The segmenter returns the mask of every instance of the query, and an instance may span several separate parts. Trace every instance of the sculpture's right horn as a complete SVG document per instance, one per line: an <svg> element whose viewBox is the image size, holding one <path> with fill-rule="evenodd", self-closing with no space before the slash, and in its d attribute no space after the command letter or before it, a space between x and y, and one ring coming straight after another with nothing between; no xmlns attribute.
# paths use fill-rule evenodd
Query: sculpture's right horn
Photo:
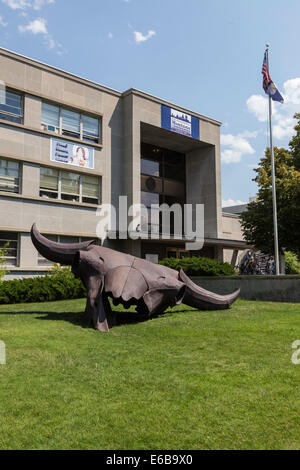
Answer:
<svg viewBox="0 0 300 470"><path fill-rule="evenodd" d="M69 244L67 243L58 243L48 240L47 238L40 234L36 227L36 224L33 224L31 231L31 238L33 243L35 247L42 256L51 261L67 265L72 265L75 254L80 250L85 251L88 247L94 243L94 240L87 241L80 243Z"/></svg>
<svg viewBox="0 0 300 470"><path fill-rule="evenodd" d="M187 288L182 302L187 305L202 310L215 310L226 309L230 307L233 302L237 299L240 293L240 289L239 289L231 294L225 295L220 295L209 291L204 289L192 282L190 278L185 274L183 270L180 270L179 279L186 284Z"/></svg>

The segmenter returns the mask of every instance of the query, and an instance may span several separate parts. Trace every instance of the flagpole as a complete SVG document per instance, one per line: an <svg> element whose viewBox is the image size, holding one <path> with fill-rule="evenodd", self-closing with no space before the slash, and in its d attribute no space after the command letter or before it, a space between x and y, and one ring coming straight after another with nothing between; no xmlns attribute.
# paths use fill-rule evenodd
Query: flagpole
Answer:
<svg viewBox="0 0 300 470"><path fill-rule="evenodd" d="M272 124L272 99L269 94L269 116L270 138L271 165L272 171L272 188L273 210L274 236L274 248L276 275L280 275L279 264L279 252L278 235L277 214L276 191L275 168L275 163L273 143ZM267 43L266 48L266 54L268 70L269 70L269 46Z"/></svg>

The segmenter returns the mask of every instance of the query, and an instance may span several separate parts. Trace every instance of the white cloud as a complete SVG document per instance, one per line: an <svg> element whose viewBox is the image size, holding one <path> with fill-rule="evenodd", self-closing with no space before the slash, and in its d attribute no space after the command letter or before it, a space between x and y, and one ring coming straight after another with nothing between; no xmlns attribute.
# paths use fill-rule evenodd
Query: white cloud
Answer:
<svg viewBox="0 0 300 470"><path fill-rule="evenodd" d="M135 31L134 30L135 42L138 44L144 42L148 40L152 37L156 35L156 32L153 30L149 30L147 34L145 35L144 36L141 32Z"/></svg>
<svg viewBox="0 0 300 470"><path fill-rule="evenodd" d="M4 27L8 26L6 25L8 24L4 21L2 16L0 16L0 25Z"/></svg>
<svg viewBox="0 0 300 470"><path fill-rule="evenodd" d="M222 205L223 209L224 207L228 207L238 205L247 204L246 202L239 200L235 200L228 198L230 199L224 200L222 200Z"/></svg>
<svg viewBox="0 0 300 470"><path fill-rule="evenodd" d="M2 3L6 4L9 7L14 10L24 10L28 8L32 8L35 10L39 10L44 6L48 4L54 4L56 0L2 0Z"/></svg>
<svg viewBox="0 0 300 470"><path fill-rule="evenodd" d="M42 18L38 18L30 22L26 26L18 25L18 29L20 33L30 33L34 35L42 34L47 45L49 49L56 49L57 54L62 55L68 52L63 48L61 44L54 39L47 29L47 23L46 19Z"/></svg>
<svg viewBox="0 0 300 470"><path fill-rule="evenodd" d="M291 79L286 81L283 86L284 88L284 92L285 102L297 105L300 104L300 78L294 78L296 79Z"/></svg>
<svg viewBox="0 0 300 470"><path fill-rule="evenodd" d="M48 35L48 33L46 25L46 20L43 18L38 18L30 22L25 26L19 25L18 28L19 32L23 33L28 32L32 33L33 34L41 34Z"/></svg>
<svg viewBox="0 0 300 470"><path fill-rule="evenodd" d="M283 90L284 104L279 104L272 101L273 132L274 137L279 140L286 138L290 138L294 132L294 127L296 122L293 117L296 112L299 112L300 96L300 77L287 80L283 85ZM266 96L258 95L251 95L247 101L247 107L250 113L254 115L259 122L268 122L268 99Z"/></svg>
<svg viewBox="0 0 300 470"><path fill-rule="evenodd" d="M113 34L110 32L109 31L108 36L111 40L113 38Z"/></svg>
<svg viewBox="0 0 300 470"><path fill-rule="evenodd" d="M268 98L261 95L253 95L247 100L246 104L248 109L250 113L254 114L254 115L258 121L263 122L267 121L268 119ZM273 114L276 114L276 111L274 105L273 108Z"/></svg>
<svg viewBox="0 0 300 470"><path fill-rule="evenodd" d="M277 115L279 116L276 119L276 123L273 127L273 133L274 137L280 140L286 137L290 137L293 135L296 122L293 118L294 117L285 117L281 115Z"/></svg>
<svg viewBox="0 0 300 470"><path fill-rule="evenodd" d="M50 49L56 48L58 54L63 53L63 49L61 45L54 39L48 31L46 24L47 24L46 19L42 18L36 18L35 20L29 21L27 25L19 25L17 30L21 33L30 33L35 35L39 34L43 35L46 43ZM43 6L54 4L56 0L1 0L3 4L7 5L9 7L14 10L20 10L19 14L23 17L28 16L28 9L41 10ZM2 24L2 19L0 16L0 24Z"/></svg>
<svg viewBox="0 0 300 470"><path fill-rule="evenodd" d="M241 161L241 156L242 156L241 152L238 151L233 149L227 149L221 152L221 158L222 162L227 163L237 163Z"/></svg>
<svg viewBox="0 0 300 470"><path fill-rule="evenodd" d="M10 7L11 9L15 10L19 9L23 10L31 6L31 2L27 0L2 0L2 4L3 3Z"/></svg>
<svg viewBox="0 0 300 470"><path fill-rule="evenodd" d="M223 163L236 163L240 162L243 155L251 154L255 154L255 151L249 142L240 134L234 136L231 134L221 134L221 145L225 147L229 147L221 152L221 159Z"/></svg>
<svg viewBox="0 0 300 470"><path fill-rule="evenodd" d="M33 4L32 5L34 10L39 10L44 6L48 4L54 4L55 2L55 0L34 0Z"/></svg>
<svg viewBox="0 0 300 470"><path fill-rule="evenodd" d="M259 130L257 131L248 131L246 130L241 133L239 133L239 137L252 138L256 138L260 131Z"/></svg>

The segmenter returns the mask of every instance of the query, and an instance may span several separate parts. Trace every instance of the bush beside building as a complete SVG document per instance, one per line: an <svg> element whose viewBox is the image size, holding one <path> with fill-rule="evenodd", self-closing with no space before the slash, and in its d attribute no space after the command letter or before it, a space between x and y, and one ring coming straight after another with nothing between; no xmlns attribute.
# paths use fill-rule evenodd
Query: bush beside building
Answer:
<svg viewBox="0 0 300 470"><path fill-rule="evenodd" d="M233 276L237 274L236 272L230 264L226 262L221 262L216 260L203 257L189 257L184 258L166 258L158 263L176 270L183 269L185 273L189 276Z"/></svg>

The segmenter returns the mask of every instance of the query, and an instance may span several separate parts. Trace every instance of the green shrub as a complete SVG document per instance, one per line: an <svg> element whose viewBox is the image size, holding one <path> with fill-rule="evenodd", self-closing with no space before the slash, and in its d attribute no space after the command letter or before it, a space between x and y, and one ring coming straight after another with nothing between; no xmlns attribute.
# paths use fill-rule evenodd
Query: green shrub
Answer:
<svg viewBox="0 0 300 470"><path fill-rule="evenodd" d="M184 258L180 259L176 258L165 258L158 263L176 270L183 269L185 273L189 276L227 276L238 275L233 268L229 263L225 262L221 262L216 260L203 257L192 257L188 258Z"/></svg>
<svg viewBox="0 0 300 470"><path fill-rule="evenodd" d="M296 254L292 252L288 251L287 251L284 253L285 259L286 274L300 274L300 263Z"/></svg>
<svg viewBox="0 0 300 470"><path fill-rule="evenodd" d="M52 274L41 277L30 278L15 280L4 281L0 283L0 304L26 303L63 300L81 298L85 296L86 292L81 280L75 278L69 270L63 269Z"/></svg>
<svg viewBox="0 0 300 470"><path fill-rule="evenodd" d="M66 274L71 273L71 266L62 266L62 265L58 263L54 263L51 269L50 273L51 275Z"/></svg>

